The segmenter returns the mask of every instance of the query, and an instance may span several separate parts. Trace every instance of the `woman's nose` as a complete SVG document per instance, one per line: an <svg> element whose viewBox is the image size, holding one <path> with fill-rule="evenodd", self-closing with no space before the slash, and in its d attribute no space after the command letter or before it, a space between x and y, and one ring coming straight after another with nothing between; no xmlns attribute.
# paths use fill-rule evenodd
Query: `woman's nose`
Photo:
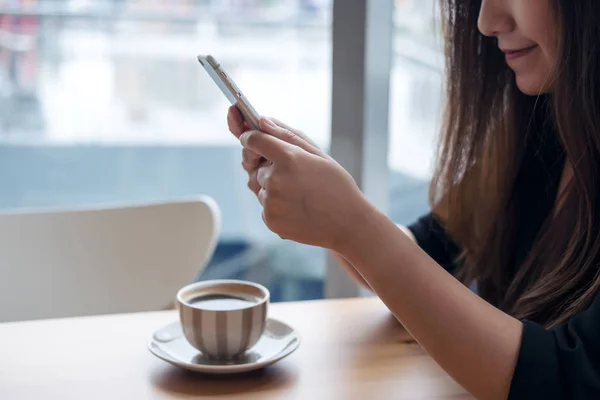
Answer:
<svg viewBox="0 0 600 400"><path fill-rule="evenodd" d="M498 36L501 34L511 32L515 27L514 20L510 12L509 0L482 0L478 20L478 28L481 33L486 36Z"/></svg>

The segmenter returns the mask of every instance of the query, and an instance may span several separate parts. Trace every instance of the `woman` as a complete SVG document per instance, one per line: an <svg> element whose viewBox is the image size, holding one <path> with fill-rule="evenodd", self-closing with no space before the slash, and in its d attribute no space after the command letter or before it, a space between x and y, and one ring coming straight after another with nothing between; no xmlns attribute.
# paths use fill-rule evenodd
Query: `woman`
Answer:
<svg viewBox="0 0 600 400"><path fill-rule="evenodd" d="M348 173L298 132L278 122L262 118L260 131L247 131L235 109L229 110L229 125L244 147L243 166L249 173L249 187L258 195L266 225L283 238L327 248L337 253L355 277L373 290L431 356L459 383L479 399L600 399L600 236L600 179L600 33L598 0L444 0L442 4L447 62L447 108L437 167L431 187L432 213L403 231L372 206L361 193ZM476 284L477 295L467 287ZM271 162L259 163L262 156Z"/></svg>

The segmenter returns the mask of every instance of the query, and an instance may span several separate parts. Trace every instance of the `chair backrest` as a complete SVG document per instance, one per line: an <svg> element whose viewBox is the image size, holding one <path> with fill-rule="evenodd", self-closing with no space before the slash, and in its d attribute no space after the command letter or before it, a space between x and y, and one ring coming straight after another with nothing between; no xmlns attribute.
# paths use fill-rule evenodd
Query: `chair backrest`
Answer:
<svg viewBox="0 0 600 400"><path fill-rule="evenodd" d="M189 201L85 210L0 214L0 322L86 315L158 310L172 304L178 289L191 281L207 264L215 248L220 228L220 214L218 206L210 197L200 197Z"/></svg>

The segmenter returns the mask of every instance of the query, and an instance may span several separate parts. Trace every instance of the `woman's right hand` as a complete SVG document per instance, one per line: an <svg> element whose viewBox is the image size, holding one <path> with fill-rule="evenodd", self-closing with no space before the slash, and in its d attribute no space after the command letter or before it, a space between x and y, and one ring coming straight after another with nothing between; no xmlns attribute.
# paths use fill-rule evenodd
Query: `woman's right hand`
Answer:
<svg viewBox="0 0 600 400"><path fill-rule="evenodd" d="M242 166L248 174L248 186L253 193L257 196L261 188L257 179L257 172L259 167L264 160L261 156L249 149L243 147L242 154ZM319 147L309 138L300 131L289 126L273 118L268 118L278 126L286 133L278 138L289 143L297 145L300 140L308 143L317 148ZM228 111L227 118L228 127L231 133L238 137L251 128L246 124L242 115L236 106L231 106Z"/></svg>
<svg viewBox="0 0 600 400"><path fill-rule="evenodd" d="M261 188L257 179L257 173L260 166L265 161L261 156L249 149L243 147L242 154L242 166L248 174L248 186L253 193L257 196ZM228 127L231 133L238 137L251 128L246 124L242 115L236 106L231 106L228 111L227 118ZM317 148L319 147L309 138L300 131L289 126L275 119L271 119L275 124L284 129L285 135L279 138L292 144L296 144L300 141L306 142ZM331 253L341 267L359 284L365 288L370 289L369 285L349 262L337 253L333 252ZM399 225L399 228L411 239L416 242L415 238L407 228Z"/></svg>

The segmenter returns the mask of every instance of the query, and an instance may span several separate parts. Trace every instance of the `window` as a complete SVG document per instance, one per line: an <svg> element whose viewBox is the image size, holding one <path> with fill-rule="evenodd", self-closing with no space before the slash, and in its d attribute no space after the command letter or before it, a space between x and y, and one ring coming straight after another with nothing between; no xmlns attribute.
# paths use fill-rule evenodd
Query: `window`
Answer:
<svg viewBox="0 0 600 400"><path fill-rule="evenodd" d="M176 0L167 2L152 0L0 0L0 209L70 207L176 199L196 194L209 194L220 204L223 214L222 236L214 260L200 278L240 278L257 280L270 286L274 301L321 297L325 262L322 250L282 242L263 227L258 203L245 187L246 177L240 167L240 147L227 131L225 116L228 103L195 60L196 53L212 53L229 72L259 112L277 117L308 132L322 147L328 148L330 119L331 1L303 0Z"/></svg>
<svg viewBox="0 0 600 400"><path fill-rule="evenodd" d="M196 53L211 53L221 62L260 113L275 116L307 132L324 150L330 146L332 0L24 0L0 0L0 209L90 206L95 204L164 201L204 193L216 199L223 211L222 235L215 257L200 278L239 278L256 280L270 287L274 301L322 297L326 263L323 250L281 241L263 226L257 201L246 188L246 176L239 166L241 149L235 139L227 133L225 114L228 103L195 60ZM434 0L396 0L393 64L390 97L390 141L388 163L390 170L390 216L398 223L409 223L427 210L427 191L439 122L442 88L442 56Z"/></svg>
<svg viewBox="0 0 600 400"><path fill-rule="evenodd" d="M443 58L440 33L441 28L436 7L437 0L398 0L396 4L395 24L396 28L394 63L392 71L390 97L390 142L388 160L390 171L390 216L396 223L409 224L422 214L428 211L427 195L434 159L436 141L440 127L443 75Z"/></svg>

